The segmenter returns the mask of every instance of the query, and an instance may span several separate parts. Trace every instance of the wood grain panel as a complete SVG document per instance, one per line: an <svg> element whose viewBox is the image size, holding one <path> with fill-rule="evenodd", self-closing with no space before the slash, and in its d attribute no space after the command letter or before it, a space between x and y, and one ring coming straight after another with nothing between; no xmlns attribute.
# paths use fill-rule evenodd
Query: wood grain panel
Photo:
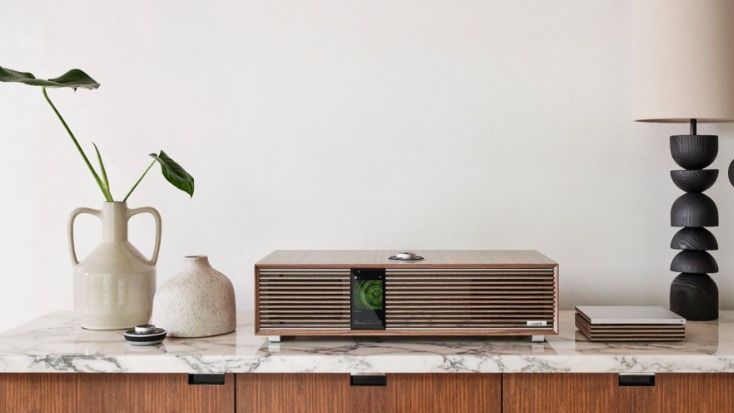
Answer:
<svg viewBox="0 0 734 413"><path fill-rule="evenodd" d="M386 324L387 330L394 331L404 329L432 329L465 328L494 330L507 328L520 330L525 329L539 329L539 326L529 327L528 321L545 322L547 334L554 334L555 271L551 269L521 270L495 269L489 268L440 270L426 269L387 269L385 284ZM464 305L461 312L446 312L446 305ZM484 307L491 303L496 311L489 311Z"/></svg>
<svg viewBox="0 0 734 413"><path fill-rule="evenodd" d="M279 250L272 253L256 263L256 268L352 268L356 267L365 268L450 268L458 266L462 268L483 267L491 266L495 268L515 267L520 268L552 268L557 265L554 261L536 251L526 250L424 250L414 251L417 255L425 257L422 261L403 262L388 260L389 256L394 255L396 251L380 250Z"/></svg>
<svg viewBox="0 0 734 413"><path fill-rule="evenodd" d="M273 413L285 412L300 413L320 413L347 412L347 398L349 390L349 376L334 374L238 374L236 378L236 405L238 413L264 412Z"/></svg>
<svg viewBox="0 0 734 413"><path fill-rule="evenodd" d="M705 413L734 412L734 374L656 374L656 387L632 387L620 388L620 396L626 403L637 411L665 413L679 413L690 412Z"/></svg>
<svg viewBox="0 0 734 413"><path fill-rule="evenodd" d="M654 386L619 386L617 374L534 374L503 374L503 412L638 412L679 413L690 412L705 413L734 412L734 374L656 374Z"/></svg>
<svg viewBox="0 0 734 413"><path fill-rule="evenodd" d="M62 413L71 412L75 410L76 391L74 374L54 374L50 373L38 374L29 374L13 373L11 374L0 374L0 407L3 412L33 413L37 412Z"/></svg>
<svg viewBox="0 0 734 413"><path fill-rule="evenodd" d="M131 402L137 396L131 387L131 375L125 374L103 374L75 374L76 388L75 411L81 413L89 413L130 410Z"/></svg>
<svg viewBox="0 0 734 413"><path fill-rule="evenodd" d="M380 410L365 410L355 409L354 412L373 412L377 411L394 412L436 412L455 413L466 412L501 412L501 374L441 374L394 374L388 375L388 382L385 399L387 408Z"/></svg>
<svg viewBox="0 0 734 413"><path fill-rule="evenodd" d="M4 412L77 412L81 413L120 412L234 412L234 375L225 375L225 385L189 385L187 374L94 374L86 373L74 374L0 374L0 398L4 404Z"/></svg>
<svg viewBox="0 0 734 413"><path fill-rule="evenodd" d="M460 327L448 328L442 328L436 327L428 329L424 328L406 328L379 330L351 330L347 328L342 330L332 329L290 329L285 328L273 329L260 329L256 334L261 335L290 336L388 336L455 336L459 337L496 336L523 336L556 334L551 328L532 328L534 329L505 327L499 328L492 325L490 329L485 326L480 329L479 327L465 328Z"/></svg>
<svg viewBox="0 0 734 413"><path fill-rule="evenodd" d="M503 412L508 413L533 412L585 413L626 412L631 410L619 409L617 393L618 383L616 374L558 374L530 373L528 374L504 374L502 378L503 398Z"/></svg>
<svg viewBox="0 0 734 413"><path fill-rule="evenodd" d="M616 374L467 374L392 374L387 376L387 386L350 386L349 376L345 374L245 374L225 376L225 385L188 385L186 374L0 374L0 407L3 412L76 412L122 411L201 412L230 412L235 410L235 383L237 412L371 412L499 412L558 412L734 412L734 374L657 374L655 387L619 387Z"/></svg>
<svg viewBox="0 0 734 413"><path fill-rule="evenodd" d="M188 374L136 374L129 376L132 400L130 411L137 412L161 411L170 412L234 412L235 392L235 378L233 374L226 374L224 385L188 385Z"/></svg>
<svg viewBox="0 0 734 413"><path fill-rule="evenodd" d="M499 412L501 408L501 379L499 374L387 374L387 386L350 386L350 375L344 374L242 374L237 376L237 413L266 411L270 413L289 412L318 413L337 412L366 413L389 412L393 413L410 412Z"/></svg>
<svg viewBox="0 0 734 413"><path fill-rule="evenodd" d="M323 269L298 270L282 269L265 269L256 271L255 279L256 291L256 332L264 331L266 335L275 335L269 330L276 329L311 329L348 330L350 326L350 269Z"/></svg>

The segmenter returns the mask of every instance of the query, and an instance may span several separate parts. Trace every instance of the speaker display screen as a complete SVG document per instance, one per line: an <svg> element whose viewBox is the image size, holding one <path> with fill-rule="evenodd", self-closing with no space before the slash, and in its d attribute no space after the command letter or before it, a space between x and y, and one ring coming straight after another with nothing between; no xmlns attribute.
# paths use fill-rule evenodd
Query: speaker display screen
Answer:
<svg viewBox="0 0 734 413"><path fill-rule="evenodd" d="M385 329L384 288L385 269L353 269L351 272L351 328L356 330L363 329Z"/></svg>

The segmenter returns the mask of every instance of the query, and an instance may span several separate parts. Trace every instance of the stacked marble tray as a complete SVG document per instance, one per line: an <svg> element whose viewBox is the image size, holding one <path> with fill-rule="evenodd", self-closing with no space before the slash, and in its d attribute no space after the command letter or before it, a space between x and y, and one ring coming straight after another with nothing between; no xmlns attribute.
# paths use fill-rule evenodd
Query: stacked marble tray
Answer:
<svg viewBox="0 0 734 413"><path fill-rule="evenodd" d="M575 324L582 334L592 341L608 342L615 341L634 341L638 342L657 341L680 341L685 339L685 319L662 307L648 306L576 306Z"/></svg>

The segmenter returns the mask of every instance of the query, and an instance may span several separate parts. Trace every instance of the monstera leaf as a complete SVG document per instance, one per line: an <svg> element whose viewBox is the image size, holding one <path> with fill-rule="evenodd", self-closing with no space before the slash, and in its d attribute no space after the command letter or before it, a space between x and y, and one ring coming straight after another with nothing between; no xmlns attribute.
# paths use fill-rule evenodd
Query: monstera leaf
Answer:
<svg viewBox="0 0 734 413"><path fill-rule="evenodd" d="M191 196L193 196L194 190L194 178L189 174L177 163L161 150L159 154L157 155L153 153L149 155L156 159L161 166L161 171L164 178L177 188L185 192Z"/></svg>
<svg viewBox="0 0 734 413"><path fill-rule="evenodd" d="M78 88L95 89L101 85L80 69L73 69L58 77L46 80L42 79L37 79L32 73L22 72L0 67L0 81L5 82L11 82L22 83L35 86L50 87L66 87L76 89Z"/></svg>
<svg viewBox="0 0 734 413"><path fill-rule="evenodd" d="M107 202L113 201L106 169L102 160L102 156L97 146L93 144L99 166L99 172L93 167L89 159L66 122L48 95L46 88L96 89L101 85L80 69L73 69L56 78L46 79L38 79L31 73L18 71L6 68L0 66L0 82L19 83L42 87L42 94L64 127L103 194ZM194 192L194 179L185 170L162 151L158 154L150 154L154 159L128 192L123 201L127 200L156 162L160 163L162 174L165 179L177 188L192 196Z"/></svg>

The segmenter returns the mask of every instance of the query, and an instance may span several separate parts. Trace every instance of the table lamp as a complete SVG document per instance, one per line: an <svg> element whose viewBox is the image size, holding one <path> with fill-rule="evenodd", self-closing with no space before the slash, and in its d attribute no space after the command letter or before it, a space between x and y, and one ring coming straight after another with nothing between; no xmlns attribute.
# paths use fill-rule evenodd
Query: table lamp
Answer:
<svg viewBox="0 0 734 413"><path fill-rule="evenodd" d="M673 204L671 210L671 226L681 228L671 240L671 248L679 250L669 269L679 274L672 283L670 291L670 310L690 320L714 320L718 318L718 291L715 281L707 274L718 273L718 263L708 251L718 249L716 238L706 227L718 226L718 211L715 202L703 193L714 184L718 176L718 169L705 169L715 160L718 150L718 135L699 135L697 129L700 123L734 121L734 0L640 0L634 2L636 87L635 119L640 122L688 123L690 127L689 135L670 135L670 148L674 160L683 170L671 170L671 177L676 186L685 192Z"/></svg>

